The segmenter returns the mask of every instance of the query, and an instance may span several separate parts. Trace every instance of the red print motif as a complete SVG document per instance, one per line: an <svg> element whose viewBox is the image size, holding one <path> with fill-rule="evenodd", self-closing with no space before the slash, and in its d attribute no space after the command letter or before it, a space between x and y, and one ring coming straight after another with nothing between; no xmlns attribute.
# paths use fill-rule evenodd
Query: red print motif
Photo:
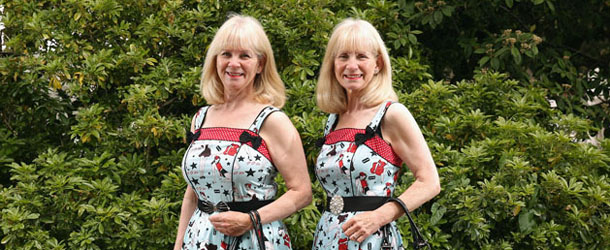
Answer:
<svg viewBox="0 0 610 250"><path fill-rule="evenodd" d="M212 163L221 176L224 177L227 172L227 171L223 169L221 164L220 162L220 158L219 156L215 156L214 161Z"/></svg>
<svg viewBox="0 0 610 250"><path fill-rule="evenodd" d="M344 165L343 160L344 155L342 154L340 154L337 161L338 161L338 165L340 169L343 174L347 174L347 169Z"/></svg>
<svg viewBox="0 0 610 250"><path fill-rule="evenodd" d="M386 192L386 196L390 197L391 195L391 186L392 184L388 182L387 181L386 186L384 189Z"/></svg>
<svg viewBox="0 0 610 250"><path fill-rule="evenodd" d="M367 184L366 177L367 177L365 173L364 172L360 172L358 177L355 178L359 181L363 191L363 193L365 193L369 191L368 182Z"/></svg>
<svg viewBox="0 0 610 250"><path fill-rule="evenodd" d="M348 239L346 238L340 238L338 241L339 246L338 247L339 250L347 250L348 248Z"/></svg>
<svg viewBox="0 0 610 250"><path fill-rule="evenodd" d="M289 248L290 246L290 238L288 234L284 234L283 237L284 241L284 245L288 246Z"/></svg>
<svg viewBox="0 0 610 250"><path fill-rule="evenodd" d="M383 174L385 165L386 165L386 162L380 160L377 162L373 163L373 165L371 169L370 168L370 172L374 174L379 175Z"/></svg>
<svg viewBox="0 0 610 250"><path fill-rule="evenodd" d="M354 153L355 153L355 152L357 148L356 144L352 142L351 144L350 142L349 148L348 146L347 152Z"/></svg>
<svg viewBox="0 0 610 250"><path fill-rule="evenodd" d="M239 148L239 144L232 144L226 148L223 153L224 155L228 155L233 156L237 153L237 149Z"/></svg>

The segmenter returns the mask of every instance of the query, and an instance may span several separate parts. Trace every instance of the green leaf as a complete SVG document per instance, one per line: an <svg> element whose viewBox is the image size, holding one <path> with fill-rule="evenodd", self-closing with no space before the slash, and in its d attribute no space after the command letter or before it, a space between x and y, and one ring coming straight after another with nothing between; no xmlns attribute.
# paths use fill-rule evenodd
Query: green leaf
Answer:
<svg viewBox="0 0 610 250"><path fill-rule="evenodd" d="M498 58L497 57L493 57L491 60L491 67L496 70L498 70L500 66L500 62Z"/></svg>
<svg viewBox="0 0 610 250"><path fill-rule="evenodd" d="M0 243L3 244L7 244L8 242L12 237L11 235L5 235L7 236L3 237L1 242Z"/></svg>
<svg viewBox="0 0 610 250"><path fill-rule="evenodd" d="M513 6L513 0L505 0L505 4L510 8L514 7Z"/></svg>
<svg viewBox="0 0 610 250"><path fill-rule="evenodd" d="M514 60L517 65L519 65L521 62L521 55L519 51L516 47L512 47L511 49L511 53Z"/></svg>
<svg viewBox="0 0 610 250"><path fill-rule="evenodd" d="M521 232L530 232L535 225L536 224L534 220L534 215L533 211L526 211L528 212L523 212L519 214L519 220L518 218L519 223L519 227Z"/></svg>
<svg viewBox="0 0 610 250"><path fill-rule="evenodd" d="M417 45L417 39L415 35L411 34L410 35L409 33L408 38L411 44L415 45L416 43Z"/></svg>
<svg viewBox="0 0 610 250"><path fill-rule="evenodd" d="M436 24L440 24L442 21L443 17L443 13L439 11L435 11L434 14L434 20Z"/></svg>
<svg viewBox="0 0 610 250"><path fill-rule="evenodd" d="M481 67L487 63L489 61L490 57L486 56L482 57L479 61L479 66Z"/></svg>
<svg viewBox="0 0 610 250"><path fill-rule="evenodd" d="M442 13L446 16L449 17L452 15L453 8L452 8L449 6L445 6L441 8Z"/></svg>

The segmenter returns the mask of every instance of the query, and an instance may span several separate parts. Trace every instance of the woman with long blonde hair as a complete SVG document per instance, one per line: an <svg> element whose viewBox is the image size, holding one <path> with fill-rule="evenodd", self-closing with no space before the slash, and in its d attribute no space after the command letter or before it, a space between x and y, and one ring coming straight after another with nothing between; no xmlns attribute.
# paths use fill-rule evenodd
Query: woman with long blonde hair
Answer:
<svg viewBox="0 0 610 250"><path fill-rule="evenodd" d="M402 239L394 221L406 212L417 208L440 192L440 182L432 157L422 134L414 119L405 106L397 102L397 96L392 87L392 71L387 50L377 30L368 21L347 19L336 26L329 40L320 72L316 93L317 103L321 110L330 113L323 136L319 142L321 149L315 168L316 177L326 191L327 206L318 224L312 249L403 249ZM404 161L416 179L398 198L392 198L395 185L401 174L400 168Z"/></svg>
<svg viewBox="0 0 610 250"><path fill-rule="evenodd" d="M287 116L279 110L285 102L284 86L277 72L270 43L260 23L252 17L235 15L231 17L220 27L208 49L201 79L202 94L210 106L202 107L192 119L190 143L182 161L182 172L188 185L184 195L176 241L174 249L285 249L292 249L286 226L280 221L311 202L311 187L304 154L299 135ZM274 179L278 172L286 182L287 191L276 200L277 186Z"/></svg>

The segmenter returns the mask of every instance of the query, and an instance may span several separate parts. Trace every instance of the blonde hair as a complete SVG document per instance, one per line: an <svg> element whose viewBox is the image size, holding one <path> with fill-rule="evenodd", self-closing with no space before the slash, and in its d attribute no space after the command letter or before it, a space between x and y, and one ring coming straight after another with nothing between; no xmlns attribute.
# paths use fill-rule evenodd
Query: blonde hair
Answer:
<svg viewBox="0 0 610 250"><path fill-rule="evenodd" d="M369 22L357 19L347 18L336 26L329 40L321 68L316 91L317 105L322 111L330 113L344 113L347 109L347 94L336 78L334 70L334 60L338 53L348 51L367 51L372 53L375 57L380 56L382 60L382 64L378 73L373 77L369 83L363 90L364 95L361 97L361 101L368 106L374 106L380 104L384 101L389 100L397 101L398 99L396 94L392 87L392 71L389 57L385 45L378 32Z"/></svg>
<svg viewBox="0 0 610 250"><path fill-rule="evenodd" d="M229 49L250 49L257 55L259 62L264 64L260 73L254 78L254 95L257 102L264 103L268 103L276 107L281 108L285 102L285 87L277 71L273 53L269 40L263 29L262 25L254 18L249 16L235 15L229 18L217 31L208 49L202 72L200 86L202 94L208 104L221 104L225 102L224 97L224 87L217 73L216 62L218 56L222 50Z"/></svg>

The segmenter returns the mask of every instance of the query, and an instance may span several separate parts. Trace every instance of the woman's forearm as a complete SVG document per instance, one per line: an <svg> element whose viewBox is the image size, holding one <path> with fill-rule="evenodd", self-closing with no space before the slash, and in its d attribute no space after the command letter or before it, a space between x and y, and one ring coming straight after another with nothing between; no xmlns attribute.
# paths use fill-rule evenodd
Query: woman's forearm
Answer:
<svg viewBox="0 0 610 250"><path fill-rule="evenodd" d="M409 210L412 211L419 207L426 202L430 200L437 195L440 191L440 185L437 183L428 183L415 181L407 190L397 197L402 201L403 201ZM389 202L377 209L382 225L389 223L399 218L404 215L404 211L397 203L393 202Z"/></svg>
<svg viewBox="0 0 610 250"><path fill-rule="evenodd" d="M178 230L174 247L174 250L181 249L184 236L188 223L192 215L196 208L197 200L194 194L188 194L191 192L190 188L187 188L182 203L180 216Z"/></svg>
<svg viewBox="0 0 610 250"><path fill-rule="evenodd" d="M294 189L290 189L276 200L272 203L258 210L261 217L261 221L263 224L278 220L284 219L294 213L311 203L312 197L311 189L303 188L302 190Z"/></svg>

